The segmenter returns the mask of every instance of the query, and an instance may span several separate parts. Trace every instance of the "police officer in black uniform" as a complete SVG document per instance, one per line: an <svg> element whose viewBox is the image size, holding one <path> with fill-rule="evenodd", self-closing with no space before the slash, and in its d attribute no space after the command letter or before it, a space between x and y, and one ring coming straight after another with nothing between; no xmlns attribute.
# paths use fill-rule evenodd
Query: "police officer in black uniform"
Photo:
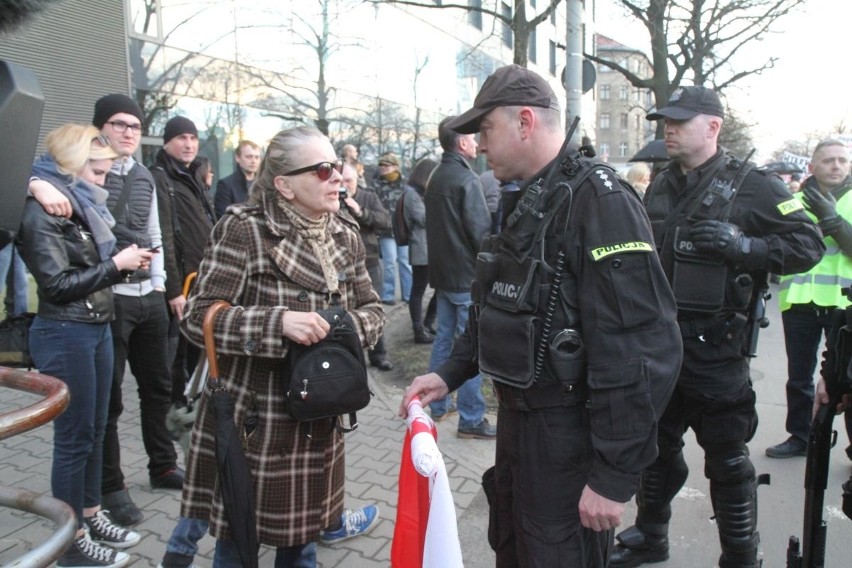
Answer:
<svg viewBox="0 0 852 568"><path fill-rule="evenodd" d="M610 567L632 567L668 559L668 523L671 516L670 502L685 482L688 472L682 453L684 429L691 427L705 453L705 474L710 480L711 497L722 550L719 568L749 568L758 566L757 479L746 444L756 431L755 395L749 377L749 355L753 357L767 272L783 274L804 272L819 261L825 251L820 234L781 180L727 154L716 143L725 114L717 93L698 85L676 89L665 107L646 116L648 120L665 120L665 142L671 162L655 177L644 199L653 226L655 243L678 305L678 320L683 340L683 364L675 391L658 425L659 458L643 473L637 498L638 512L635 525L619 534Z"/></svg>
<svg viewBox="0 0 852 568"><path fill-rule="evenodd" d="M505 194L503 233L486 238L477 261L477 279L472 292L478 308L464 335L456 340L451 358L435 372L415 378L402 401L401 416L415 395L425 404L441 397L478 372L494 380L499 402L496 465L482 477L490 507L489 542L496 552L498 567L536 566L581 568L606 567L614 528L619 525L625 503L636 493L640 472L656 458L656 419L670 396L680 364L681 343L673 297L652 244L651 228L638 197L611 167L588 159L576 151L560 151L565 139L557 98L545 79L524 68L514 65L500 68L486 80L471 109L447 125L460 133L481 132L480 147L499 180L523 180L519 192Z"/></svg>

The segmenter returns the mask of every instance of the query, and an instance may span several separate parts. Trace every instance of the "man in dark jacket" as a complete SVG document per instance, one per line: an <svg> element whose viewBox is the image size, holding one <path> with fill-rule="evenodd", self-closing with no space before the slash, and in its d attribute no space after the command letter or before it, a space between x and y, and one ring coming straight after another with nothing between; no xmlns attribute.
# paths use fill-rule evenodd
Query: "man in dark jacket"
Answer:
<svg viewBox="0 0 852 568"><path fill-rule="evenodd" d="M157 195L163 239L164 256L167 276L166 287L166 297L172 316L172 338L178 341L172 368L172 398L179 403L182 399L187 376L193 370L200 352L177 331L177 324L182 320L186 299L182 292L187 276L196 272L203 256L204 248L214 223L214 213L205 189L196 175L198 147L198 132L194 122L178 115L167 122L164 131L164 148L158 152L152 173L157 183Z"/></svg>
<svg viewBox="0 0 852 568"><path fill-rule="evenodd" d="M446 361L450 354L455 336L464 331L471 302L471 285L475 277L475 263L482 239L490 233L491 219L478 175L471 168L466 160L475 158L477 145L473 134L462 135L447 128L446 124L455 117L446 117L439 125L439 141L444 151L441 162L433 172L425 191L426 224L429 264L429 282L436 294L438 327L431 354L429 370L434 371ZM457 407L459 414L458 437L495 439L497 429L484 417L485 401L481 391L481 376L477 375L460 387L457 397ZM430 406L433 418L440 421L452 410L451 399L446 398L433 402Z"/></svg>
<svg viewBox="0 0 852 568"><path fill-rule="evenodd" d="M678 310L677 316L683 343L683 362L673 396L660 418L657 438L659 457L643 472L637 497L638 511L635 525L620 533L609 567L632 567L669 558L668 527L672 512L671 502L689 476L682 450L686 428L692 428L705 454L704 475L709 479L711 500L721 547L719 568L757 568L759 536L757 529L757 478L747 445L756 431L757 417L748 359L755 353L753 304L764 300L761 289L769 273L782 275L806 271L820 261L826 248L818 230L779 178L728 154L716 143L726 114L717 93L700 85L676 88L665 107L647 115L647 120L664 120L666 149L672 161L655 177L644 198L661 263L672 286Z"/></svg>
<svg viewBox="0 0 852 568"><path fill-rule="evenodd" d="M221 218L228 206L234 204L243 203L248 200L249 192L253 183L261 162L261 154L260 147L255 143L249 140L241 140L235 151L235 160L237 166L232 174L221 179L217 184L214 200L216 219Z"/></svg>
<svg viewBox="0 0 852 568"><path fill-rule="evenodd" d="M365 263L372 282L373 288L380 296L383 284L382 277L382 267L379 257L378 231L390 229L391 225L390 215L381 203L378 197L371 191L359 188L359 180L356 168L350 163L344 162L342 174L343 178L342 185L346 190L346 196L342 199L346 209L358 223L366 254ZM371 365L385 371L393 370L393 364L388 360L384 340L382 335L369 353Z"/></svg>

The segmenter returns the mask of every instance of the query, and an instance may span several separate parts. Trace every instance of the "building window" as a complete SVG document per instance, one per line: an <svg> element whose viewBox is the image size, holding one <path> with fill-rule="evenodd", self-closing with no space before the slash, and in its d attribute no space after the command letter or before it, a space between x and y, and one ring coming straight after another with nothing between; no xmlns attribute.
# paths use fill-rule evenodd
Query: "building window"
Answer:
<svg viewBox="0 0 852 568"><path fill-rule="evenodd" d="M482 16L482 12L475 10L469 10L468 13L468 23L481 31L483 29ZM468 5L472 8L481 9L482 5L481 0L468 0Z"/></svg>
<svg viewBox="0 0 852 568"><path fill-rule="evenodd" d="M634 127L638 133L642 128L642 119L641 115L637 114L635 116L634 114L635 121L635 125Z"/></svg>
<svg viewBox="0 0 852 568"><path fill-rule="evenodd" d="M608 158L609 152L609 145L606 143L601 143L599 146L599 155L600 153L602 159L606 160Z"/></svg>
<svg viewBox="0 0 852 568"><path fill-rule="evenodd" d="M629 97L629 87L623 84L620 88L619 96L619 100L623 101L627 101Z"/></svg>
<svg viewBox="0 0 852 568"><path fill-rule="evenodd" d="M553 40L549 40L549 70L551 75L555 76L557 67L556 58L556 44Z"/></svg>
<svg viewBox="0 0 852 568"><path fill-rule="evenodd" d="M600 100L610 100L610 85L606 84L607 85L601 85L600 88Z"/></svg>
<svg viewBox="0 0 852 568"><path fill-rule="evenodd" d="M621 113L620 118L620 128L625 131L628 127L628 114L626 113Z"/></svg>
<svg viewBox="0 0 852 568"><path fill-rule="evenodd" d="M529 60L533 63L537 63L537 36L536 31L537 30L533 29L529 36L529 46L528 44Z"/></svg>
<svg viewBox="0 0 852 568"><path fill-rule="evenodd" d="M621 142L619 145L619 157L627 157L627 153L628 145L626 142Z"/></svg>
<svg viewBox="0 0 852 568"><path fill-rule="evenodd" d="M610 128L610 114L608 113L601 113L600 118L600 125L599 123L600 128L605 130Z"/></svg>
<svg viewBox="0 0 852 568"><path fill-rule="evenodd" d="M502 22L502 39L505 46L509 47L513 47L513 35L511 25L504 20ZM501 6L501 16L511 21L512 15L512 10L510 5L502 1Z"/></svg>
<svg viewBox="0 0 852 568"><path fill-rule="evenodd" d="M611 72L611 68L603 63L599 63L601 64L598 64L598 71L602 73L604 73Z"/></svg>

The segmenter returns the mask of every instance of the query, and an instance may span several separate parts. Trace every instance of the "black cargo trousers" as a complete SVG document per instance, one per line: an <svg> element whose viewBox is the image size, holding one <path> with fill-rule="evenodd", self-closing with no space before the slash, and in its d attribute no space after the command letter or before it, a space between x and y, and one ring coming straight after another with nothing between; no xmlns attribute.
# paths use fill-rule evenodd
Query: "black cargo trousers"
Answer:
<svg viewBox="0 0 852 568"><path fill-rule="evenodd" d="M592 461L592 449L588 411L585 404L586 396L579 392L566 397L565 393L540 392L535 397L536 386L526 391L494 383L500 402L498 413L499 435L497 439L495 467L488 470L483 477L483 484L490 510L488 537L491 547L496 551L496 568L604 568L607 564L613 538L613 531L596 532L585 528L580 524L579 503L582 492L587 483ZM553 401L562 399L561 406L553 406Z"/></svg>

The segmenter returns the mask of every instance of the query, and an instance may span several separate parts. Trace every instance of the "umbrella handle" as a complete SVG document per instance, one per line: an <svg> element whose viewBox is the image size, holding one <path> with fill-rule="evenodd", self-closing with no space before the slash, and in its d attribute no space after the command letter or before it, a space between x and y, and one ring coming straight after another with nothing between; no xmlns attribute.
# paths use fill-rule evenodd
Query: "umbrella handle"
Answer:
<svg viewBox="0 0 852 568"><path fill-rule="evenodd" d="M207 310L204 317L202 328L206 354L208 361L208 369L209 379L218 380L219 376L215 343L215 339L213 333L213 326L216 315L223 309L230 307L230 303L224 300L218 300L211 305Z"/></svg>

